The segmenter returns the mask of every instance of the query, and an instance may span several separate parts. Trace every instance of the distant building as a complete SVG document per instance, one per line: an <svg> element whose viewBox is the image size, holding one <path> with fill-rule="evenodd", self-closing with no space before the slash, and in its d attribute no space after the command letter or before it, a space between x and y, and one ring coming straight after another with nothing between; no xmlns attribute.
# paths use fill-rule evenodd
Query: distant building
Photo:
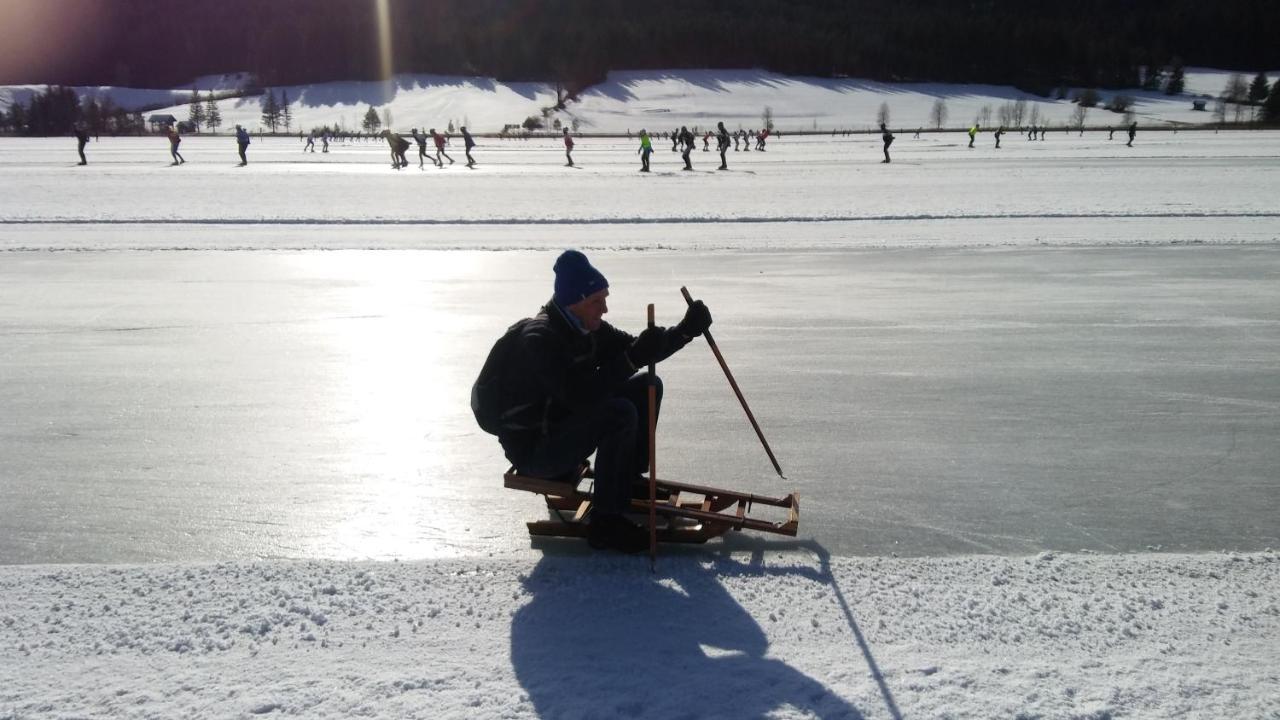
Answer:
<svg viewBox="0 0 1280 720"><path fill-rule="evenodd" d="M177 119L173 115L167 114L153 114L148 118L148 122L153 132L165 130L177 123Z"/></svg>
<svg viewBox="0 0 1280 720"><path fill-rule="evenodd" d="M1206 111L1206 100L1198 99L1193 101L1193 110L1198 111Z"/></svg>

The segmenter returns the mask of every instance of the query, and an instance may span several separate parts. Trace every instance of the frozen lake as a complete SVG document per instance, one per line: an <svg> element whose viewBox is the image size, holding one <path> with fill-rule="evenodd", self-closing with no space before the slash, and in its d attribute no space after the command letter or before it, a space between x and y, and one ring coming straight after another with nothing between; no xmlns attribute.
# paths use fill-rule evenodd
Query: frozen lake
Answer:
<svg viewBox="0 0 1280 720"><path fill-rule="evenodd" d="M1260 549L1277 545L1280 490L1280 133L1142 133L1132 149L1102 133L1054 133L1043 143L1008 135L997 152L986 135L972 151L956 136L900 136L886 167L876 138L779 138L766 153L729 153L730 173L713 173L712 153L695 152L693 174L658 140L653 175L638 175L633 145L622 140L582 140L571 171L555 141L480 141L477 168L389 170L383 144L334 145L330 154L301 154L298 141L256 140L242 169L229 138L185 140L186 166L170 168L164 139L108 139L89 145L89 167L75 167L74 140L0 140L0 515L0 563L253 559L517 556L531 552L522 522L539 516L539 499L501 488L502 455L469 417L468 388L493 338L550 296L553 257L563 247L583 247L612 282L611 321L635 330L649 301L665 322L679 318L681 284L709 302L716 336L790 480L776 478L707 348L693 346L660 367L669 392L660 429L660 473L697 482L802 497L802 534L837 554Z"/></svg>

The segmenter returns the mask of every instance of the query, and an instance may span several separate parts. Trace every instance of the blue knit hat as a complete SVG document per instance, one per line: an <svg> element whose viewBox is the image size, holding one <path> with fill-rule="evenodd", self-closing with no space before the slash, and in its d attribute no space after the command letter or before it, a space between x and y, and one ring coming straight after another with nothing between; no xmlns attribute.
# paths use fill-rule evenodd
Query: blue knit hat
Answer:
<svg viewBox="0 0 1280 720"><path fill-rule="evenodd" d="M554 290L554 301L562 307L568 307L609 286L608 282L600 272L592 266L584 254L575 250L566 250L557 259L554 266L555 277Z"/></svg>

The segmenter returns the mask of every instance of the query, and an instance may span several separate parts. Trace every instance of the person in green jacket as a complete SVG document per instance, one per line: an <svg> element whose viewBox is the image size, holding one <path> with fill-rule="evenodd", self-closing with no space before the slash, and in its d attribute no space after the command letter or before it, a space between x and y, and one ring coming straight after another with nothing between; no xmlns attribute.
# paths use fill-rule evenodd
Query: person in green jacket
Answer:
<svg viewBox="0 0 1280 720"><path fill-rule="evenodd" d="M639 134L641 145L639 151L641 158L642 164L640 172L650 172L649 162L649 158L653 150L651 141L645 129L642 129Z"/></svg>
<svg viewBox="0 0 1280 720"><path fill-rule="evenodd" d="M975 123L975 125L969 129L968 133L969 135L969 143L968 147L973 149L976 136L980 129L979 124Z"/></svg>

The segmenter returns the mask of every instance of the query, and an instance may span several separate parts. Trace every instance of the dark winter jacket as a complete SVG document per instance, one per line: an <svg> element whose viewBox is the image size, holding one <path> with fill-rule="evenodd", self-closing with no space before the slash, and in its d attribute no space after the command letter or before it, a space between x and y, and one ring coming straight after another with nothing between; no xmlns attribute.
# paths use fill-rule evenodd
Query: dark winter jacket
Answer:
<svg viewBox="0 0 1280 720"><path fill-rule="evenodd" d="M548 428L571 415L608 401L638 369L632 365L626 353L636 338L604 321L595 332L584 333L572 324L552 300L524 326L512 355L504 367L503 390L508 408L504 413L505 428L499 439L508 458L517 463L528 455ZM656 361L664 360L691 341L673 327L665 329L664 346Z"/></svg>

